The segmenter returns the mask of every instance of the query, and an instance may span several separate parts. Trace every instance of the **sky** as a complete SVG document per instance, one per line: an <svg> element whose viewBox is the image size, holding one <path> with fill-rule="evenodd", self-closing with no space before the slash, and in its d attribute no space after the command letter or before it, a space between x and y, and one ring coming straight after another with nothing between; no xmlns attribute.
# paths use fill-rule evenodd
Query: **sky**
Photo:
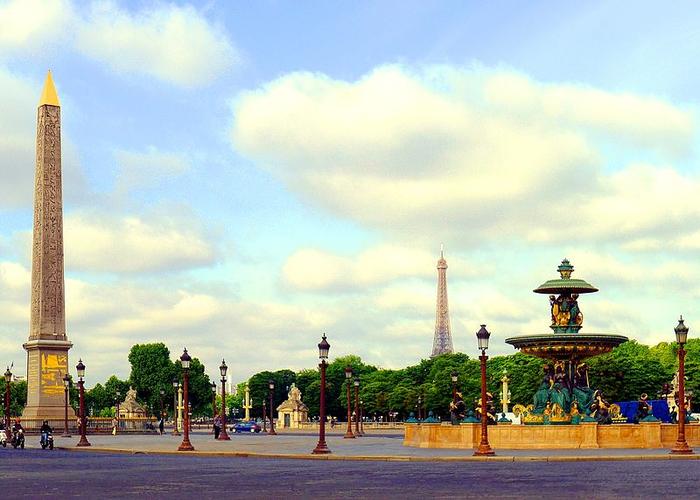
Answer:
<svg viewBox="0 0 700 500"><path fill-rule="evenodd" d="M87 367L87 385L129 375L128 352L134 343L165 342L175 359L185 346L214 376L223 357L234 383L262 370L311 368L317 364L317 344L325 331L334 357L355 353L377 367L400 368L430 356L434 331L439 245L445 246L453 343L457 351L477 356L475 333L483 323L492 331L490 354L512 354L505 337L549 332L548 298L531 293L541 282L557 277L556 267L565 256L600 292L580 298L585 332L617 333L648 344L671 340L680 313L692 330L700 296L700 195L698 114L700 13L694 3L620 2L467 2L461 1L303 2L0 0L0 361L25 372L23 344L28 337L36 109L47 70L51 69L61 101L67 325L71 363L81 356Z"/></svg>

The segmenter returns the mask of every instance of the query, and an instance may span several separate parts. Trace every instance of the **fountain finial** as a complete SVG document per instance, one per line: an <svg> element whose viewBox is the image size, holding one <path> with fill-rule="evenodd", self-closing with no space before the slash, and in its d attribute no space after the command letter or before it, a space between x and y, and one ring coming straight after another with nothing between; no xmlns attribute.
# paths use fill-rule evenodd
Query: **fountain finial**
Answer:
<svg viewBox="0 0 700 500"><path fill-rule="evenodd" d="M574 270L574 266L570 264L569 260L565 257L560 264L557 269L560 274L561 279L570 279L571 275Z"/></svg>

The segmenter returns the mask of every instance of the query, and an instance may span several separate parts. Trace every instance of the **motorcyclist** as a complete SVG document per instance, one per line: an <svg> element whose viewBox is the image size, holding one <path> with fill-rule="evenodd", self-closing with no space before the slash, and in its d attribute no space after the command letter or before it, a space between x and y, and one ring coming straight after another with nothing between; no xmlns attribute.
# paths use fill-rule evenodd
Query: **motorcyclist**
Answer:
<svg viewBox="0 0 700 500"><path fill-rule="evenodd" d="M40 431L42 434L47 433L53 433L53 430L49 424L47 420L44 420L40 429Z"/></svg>
<svg viewBox="0 0 700 500"><path fill-rule="evenodd" d="M20 431L24 432L24 430L21 424L21 420L20 418L16 418L14 423L12 427L12 433L15 434L19 431L22 430Z"/></svg>

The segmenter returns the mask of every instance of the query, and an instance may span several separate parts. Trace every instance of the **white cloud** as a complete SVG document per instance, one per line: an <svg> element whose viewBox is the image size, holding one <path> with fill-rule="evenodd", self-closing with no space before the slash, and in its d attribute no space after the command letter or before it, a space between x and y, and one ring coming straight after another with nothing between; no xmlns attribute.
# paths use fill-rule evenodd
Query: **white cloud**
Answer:
<svg viewBox="0 0 700 500"><path fill-rule="evenodd" d="M101 62L117 73L147 75L185 87L197 87L208 83L230 68L240 63L240 56L222 28L210 22L196 9L190 5L181 5L158 3L133 13L112 2L93 2L85 18L77 24L76 48L86 56Z"/></svg>
<svg viewBox="0 0 700 500"><path fill-rule="evenodd" d="M147 218L136 216L111 216L104 213L93 212L74 212L67 215L64 223L66 268L73 271L124 272L128 273L184 269L214 264L216 257L216 251L203 233L202 229L189 223L182 214L164 215Z"/></svg>
<svg viewBox="0 0 700 500"><path fill-rule="evenodd" d="M0 58L29 54L40 56L72 49L120 74L149 76L179 86L190 88L206 85L241 63L241 56L223 28L205 17L202 12L191 5L157 2L133 12L112 1L92 1L85 5L77 5L71 0L10 0L0 5Z"/></svg>
<svg viewBox="0 0 700 500"><path fill-rule="evenodd" d="M36 53L52 43L60 43L70 31L70 27L74 14L72 4L69 0L11 0L0 4L0 54L18 52Z"/></svg>
<svg viewBox="0 0 700 500"><path fill-rule="evenodd" d="M152 146L142 152L122 150L115 151L115 155L119 170L117 174L115 190L119 193L124 193L136 189L148 188L170 178L181 175L190 170L191 166L190 160L183 154L162 151Z"/></svg>
<svg viewBox="0 0 700 500"><path fill-rule="evenodd" d="M698 214L690 199L671 204L674 184L684 193L696 191L699 181L695 175L682 175L668 166L658 166L690 151L695 129L692 113L657 98L617 93L568 84L541 84L513 71L430 67L415 71L399 66L382 66L355 82L336 81L322 74L292 73L242 95L237 99L233 137L235 148L284 181L293 190L332 212L405 239L443 239L455 242L499 242L505 234L528 241L545 242L609 237L630 240L663 230L666 224L694 224ZM640 153L651 161L639 164ZM641 199L651 200L648 204L636 203Z"/></svg>
<svg viewBox="0 0 700 500"><path fill-rule="evenodd" d="M420 249L387 244L370 248L354 256L346 257L311 248L300 249L288 258L283 269L283 277L286 284L296 289L306 291L325 291L332 290L339 291L362 290L368 286L383 285L397 280L411 278L424 278L433 279L436 275L437 255ZM458 258L450 258L448 265L459 269L459 276L470 277L481 273L484 269L477 269L475 265Z"/></svg>

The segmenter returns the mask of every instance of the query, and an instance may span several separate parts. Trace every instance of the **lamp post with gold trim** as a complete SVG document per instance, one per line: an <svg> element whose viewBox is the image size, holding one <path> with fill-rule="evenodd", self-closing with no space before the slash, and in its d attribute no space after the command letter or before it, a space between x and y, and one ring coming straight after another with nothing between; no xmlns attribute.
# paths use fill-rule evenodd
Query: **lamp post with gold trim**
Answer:
<svg viewBox="0 0 700 500"><path fill-rule="evenodd" d="M694 453L687 443L685 435L686 412L685 389L685 369L684 362L686 353L684 346L687 341L687 337L689 329L684 323L682 315L675 329L676 340L679 345L678 354L679 361L678 384L679 398L677 412L678 412L678 423L677 440L670 452L672 454L683 454L685 455Z"/></svg>
<svg viewBox="0 0 700 500"><path fill-rule="evenodd" d="M83 447L91 446L86 437L86 423L84 399L84 384L85 366L80 358L76 368L78 376L79 394L79 405L80 427L80 439L76 446Z"/></svg>
<svg viewBox="0 0 700 500"><path fill-rule="evenodd" d="M330 345L327 341L325 333L324 333L321 341L318 345L320 364L319 363L321 381L320 388L320 414L319 439L316 448L311 452L314 454L328 454L332 452L327 446L325 439L325 423L326 418L325 397L326 372L328 355L330 347Z"/></svg>
<svg viewBox="0 0 700 500"><path fill-rule="evenodd" d="M192 359L185 348L183 353L180 359L183 372L184 407L185 411L184 418L184 425L183 427L184 431L183 440L178 449L178 451L195 451L189 439L190 423L189 402L189 372L190 364Z"/></svg>
<svg viewBox="0 0 700 500"><path fill-rule="evenodd" d="M474 453L475 456L489 456L495 454L488 441L488 426L487 403L486 374L486 362L488 358L486 355L490 333L486 328L486 325L481 325L480 329L476 334L478 341L478 347L481 351L481 356L479 357L481 364L481 441Z"/></svg>

